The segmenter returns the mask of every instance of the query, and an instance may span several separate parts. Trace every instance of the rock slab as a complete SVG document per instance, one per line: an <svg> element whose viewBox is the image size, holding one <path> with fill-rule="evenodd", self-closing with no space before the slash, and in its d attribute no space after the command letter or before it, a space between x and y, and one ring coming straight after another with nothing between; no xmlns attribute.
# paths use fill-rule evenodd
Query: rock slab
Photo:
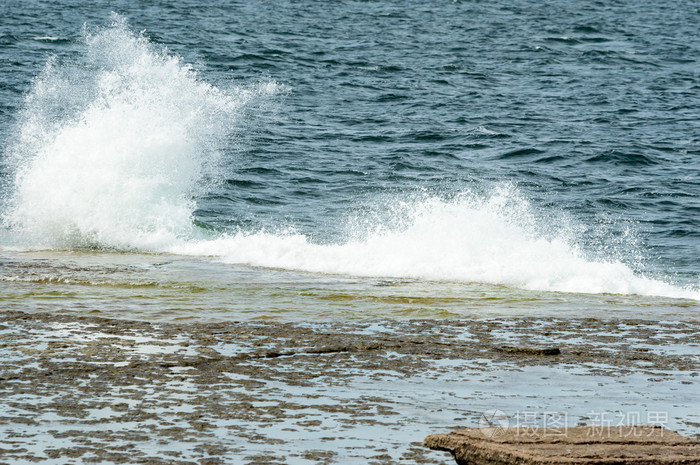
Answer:
<svg viewBox="0 0 700 465"><path fill-rule="evenodd" d="M639 425L635 426L587 426L564 428L474 428L455 431L448 434L435 434L427 437L423 443L429 448L451 452L458 464L481 465L501 465L528 464L535 465L584 464L649 465L656 464L673 465L677 464L690 465L700 464L700 442L659 426Z"/></svg>

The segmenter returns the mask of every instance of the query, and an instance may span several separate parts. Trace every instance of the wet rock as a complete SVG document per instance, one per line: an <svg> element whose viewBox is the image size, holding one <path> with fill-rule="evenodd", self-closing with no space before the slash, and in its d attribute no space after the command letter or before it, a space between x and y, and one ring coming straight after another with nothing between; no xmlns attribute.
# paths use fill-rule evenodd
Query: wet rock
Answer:
<svg viewBox="0 0 700 465"><path fill-rule="evenodd" d="M687 465L700 464L700 441L683 436L673 431L656 426L640 425L636 426L585 426L565 428L473 428L460 430L447 434L429 435L423 443L431 449L449 451L459 464L482 465L502 465L519 464L544 465L567 464L623 464L645 465L662 464L669 465L682 464Z"/></svg>
<svg viewBox="0 0 700 465"><path fill-rule="evenodd" d="M435 429L457 424L477 424L484 412L468 410L469 405L490 405L503 408L558 408L563 402L572 421L590 422L589 413L601 407L624 404L644 415L649 408L667 411L670 426L686 435L700 432L694 382L700 371L696 349L700 321L656 321L531 318L287 323L270 321L220 322L158 322L114 320L88 315L0 311L0 379L0 463L140 463L184 465L211 463L265 464L299 462L320 465L331 463L375 463L383 465L443 463L446 453L425 448L415 442ZM567 348L554 357L496 351L495 347ZM595 389L597 404L587 403Z"/></svg>
<svg viewBox="0 0 700 465"><path fill-rule="evenodd" d="M531 355L549 356L554 355L559 355L561 352L559 348L553 347L546 348L530 347L499 346L501 347L496 347L497 351L516 354Z"/></svg>

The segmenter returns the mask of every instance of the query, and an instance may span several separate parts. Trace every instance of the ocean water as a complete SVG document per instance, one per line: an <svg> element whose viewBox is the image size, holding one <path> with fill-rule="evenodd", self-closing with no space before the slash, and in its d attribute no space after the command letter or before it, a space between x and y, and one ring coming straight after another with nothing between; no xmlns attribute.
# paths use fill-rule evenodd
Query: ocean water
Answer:
<svg viewBox="0 0 700 465"><path fill-rule="evenodd" d="M697 319L700 299L700 11L696 2L615 1L586 3L556 0L544 6L522 1L378 2L133 2L7 1L0 6L0 176L2 228L0 232L0 306L11 309L102 314L126 318L283 319L428 318L512 315L670 318Z"/></svg>

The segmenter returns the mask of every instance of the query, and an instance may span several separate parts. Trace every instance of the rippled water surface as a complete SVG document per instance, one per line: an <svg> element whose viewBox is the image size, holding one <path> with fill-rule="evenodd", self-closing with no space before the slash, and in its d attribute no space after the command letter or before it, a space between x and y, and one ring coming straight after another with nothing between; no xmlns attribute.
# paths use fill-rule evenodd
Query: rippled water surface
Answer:
<svg viewBox="0 0 700 465"><path fill-rule="evenodd" d="M94 310L127 317L280 317L293 319L525 314L680 316L695 318L700 300L700 37L697 29L700 13L696 2L549 2L546 7L528 2L194 2L9 2L0 4L0 121L3 224L0 255L0 298L5 306L88 312Z"/></svg>

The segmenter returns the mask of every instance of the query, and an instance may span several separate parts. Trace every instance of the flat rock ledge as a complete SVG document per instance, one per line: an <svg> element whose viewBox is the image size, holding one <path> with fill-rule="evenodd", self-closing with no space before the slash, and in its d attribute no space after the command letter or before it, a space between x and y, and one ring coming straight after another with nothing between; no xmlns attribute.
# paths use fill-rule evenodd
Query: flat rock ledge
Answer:
<svg viewBox="0 0 700 465"><path fill-rule="evenodd" d="M425 447L451 452L458 464L481 465L507 465L591 464L629 465L676 464L691 465L700 464L700 442L692 438L685 437L673 431L656 426L641 425L637 426L586 426L562 428L474 428L459 430L446 434L429 435L424 441Z"/></svg>

